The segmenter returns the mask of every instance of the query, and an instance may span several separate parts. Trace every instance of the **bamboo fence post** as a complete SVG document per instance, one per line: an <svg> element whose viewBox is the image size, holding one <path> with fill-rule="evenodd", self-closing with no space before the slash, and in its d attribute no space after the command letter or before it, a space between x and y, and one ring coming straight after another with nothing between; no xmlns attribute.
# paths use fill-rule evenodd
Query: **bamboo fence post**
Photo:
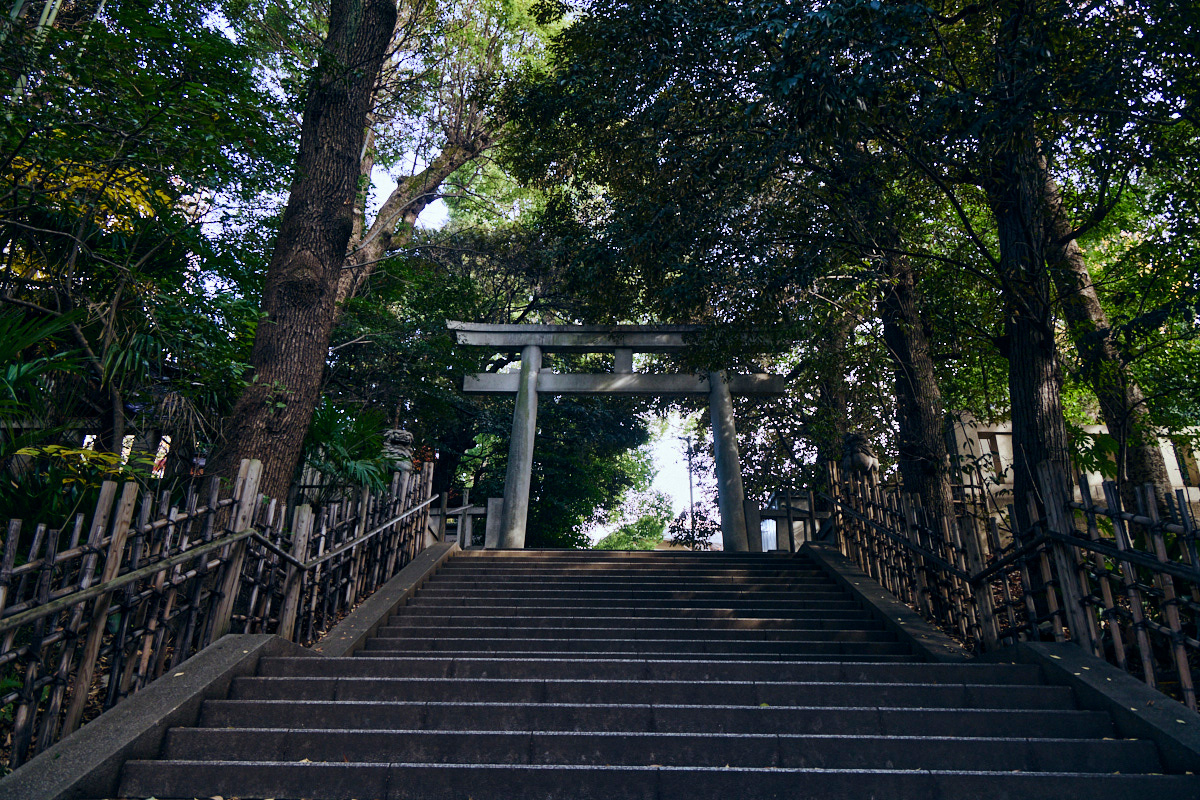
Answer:
<svg viewBox="0 0 1200 800"><path fill-rule="evenodd" d="M1034 641L1040 641L1040 631L1037 621L1036 601L1032 589L1033 585L1030 571L1030 567L1035 557L1031 554L1019 559L1019 571L1022 596L1025 608L1030 636ZM1008 504L1009 521L1013 521L1017 519L1014 505ZM1013 540L1014 546L1020 546L1021 540L1014 530ZM1036 506L1029 511L1036 520Z"/></svg>
<svg viewBox="0 0 1200 800"><path fill-rule="evenodd" d="M277 634L291 641L296 641L294 629L303 588L307 572L304 568L291 564L288 568L283 601L280 612ZM305 504L295 507L293 527L293 557L302 562L307 560L308 543L313 528L314 516L310 505Z"/></svg>
<svg viewBox="0 0 1200 800"><path fill-rule="evenodd" d="M810 489L806 491L808 506L808 514L807 529L806 533L808 541L813 542L817 541L819 529L818 524L818 519L816 507L816 494Z"/></svg>
<svg viewBox="0 0 1200 800"><path fill-rule="evenodd" d="M24 762L33 737L36 721L38 701L37 683L42 667L41 647L47 625L54 627L55 614L51 618L41 617L34 622L30 641L27 646L26 656L27 664L12 725L12 747L9 766L14 769ZM37 605L43 605L49 602L60 531L51 529L45 539L45 550L38 574L35 597ZM36 550L30 555L36 557Z"/></svg>
<svg viewBox="0 0 1200 800"><path fill-rule="evenodd" d="M1122 669L1128 671L1124 637L1115 604L1112 588L1114 579L1108 569L1103 555L1095 552L1091 558L1104 609L1102 617L1108 621L1108 628L1112 637L1116 663ZM1078 479L1087 532L1090 542L1100 542L1100 535L1096 518L1096 511L1086 474L1080 473Z"/></svg>
<svg viewBox="0 0 1200 800"><path fill-rule="evenodd" d="M247 539L242 539L232 545L227 557L220 589L220 597L215 614L212 641L219 639L229 630L234 606L240 589L242 567L247 547ZM240 482L239 490L230 532L237 533L250 526L258 503L258 487L263 467L261 460L254 459L243 463L244 477Z"/></svg>
<svg viewBox="0 0 1200 800"><path fill-rule="evenodd" d="M449 490L448 488L442 492L440 506L438 528L436 538L438 542L444 542L446 529L446 514L448 509L449 495Z"/></svg>
<svg viewBox="0 0 1200 800"><path fill-rule="evenodd" d="M1125 594L1130 606L1130 611L1135 638L1144 675L1143 679L1150 687L1155 687L1157 683L1152 650L1147 631L1141 595L1132 566L1125 559L1120 559L1120 563ZM1122 507L1119 493L1111 482L1104 482L1103 487L1106 499L1108 514L1113 522L1116 548L1123 552L1130 548L1125 522L1121 515Z"/></svg>
<svg viewBox="0 0 1200 800"><path fill-rule="evenodd" d="M1000 581L1002 594L1004 601L1006 616L1009 626L1008 630L1016 632L1018 625L1016 617L1016 602L1013 598L1008 575L1002 571L997 575ZM995 517L989 517L988 522L989 541L996 553L1001 552L1001 548L998 523ZM988 585L989 594L991 592L990 585Z"/></svg>
<svg viewBox="0 0 1200 800"><path fill-rule="evenodd" d="M71 698L62 728L64 736L73 732L79 726L87 701L113 592L106 592L96 598L84 646L80 656L79 668L71 692ZM137 485L131 482L125 484L118 502L111 538L104 565L99 580L101 584L111 581L117 576L121 563L138 493ZM108 517L106 512L99 521L93 518L93 528L99 523L101 529L108 524Z"/></svg>
<svg viewBox="0 0 1200 800"><path fill-rule="evenodd" d="M934 610L929 589L927 566L923 557L915 553L912 559L917 599L917 605L922 614L931 619L934 615ZM908 541L920 546L920 537L914 523L915 518L908 494L901 491L898 495L899 509L905 537Z"/></svg>
<svg viewBox="0 0 1200 800"><path fill-rule="evenodd" d="M313 589L309 594L309 606L304 636L305 640L313 638L316 624L319 595L324 595L323 587L327 584L330 571L324 564L318 564L314 569L310 582ZM317 545L315 549L314 558L318 558L324 554L328 528L328 509L324 508L318 513L315 525L317 532Z"/></svg>
<svg viewBox="0 0 1200 800"><path fill-rule="evenodd" d="M1103 658L1103 651L1087 618L1089 613L1084 603L1084 595L1078 579L1078 566L1068 544L1055 538L1050 542L1067 624L1071 639L1094 655ZM1042 462L1037 469L1046 509L1048 531L1064 536L1071 536L1074 532L1074 526L1066 514L1070 500L1063 477L1050 467L1048 463Z"/></svg>
<svg viewBox="0 0 1200 800"><path fill-rule="evenodd" d="M0 562L0 614L6 607L15 563L16 551L23 520L13 519L8 522L3 558Z"/></svg>
<svg viewBox="0 0 1200 800"><path fill-rule="evenodd" d="M66 692L71 666L75 652L74 640L83 622L86 603L79 603L72 609L70 617L64 628L65 639L60 658L53 689L45 714L42 732L38 745L38 751L44 750L52 744L58 729L61 706ZM87 551L82 558L76 587L78 591L84 591L92 585L99 556L99 549L106 531L116 486L115 482L106 482L102 487L87 541Z"/></svg>
<svg viewBox="0 0 1200 800"><path fill-rule="evenodd" d="M999 632L990 584L985 581L972 582L970 587L973 595L982 635L983 651L995 650L999 644ZM978 525L972 517L969 522L965 518L962 522L965 528L962 532L965 540L966 560L969 574L976 575L982 572L987 563L986 548L980 539Z"/></svg>
<svg viewBox="0 0 1200 800"><path fill-rule="evenodd" d="M1180 522L1183 529L1183 539L1184 543L1181 549L1188 554L1189 562L1194 568L1200 569L1200 555L1197 551L1197 532L1187 500L1185 490L1177 489L1175 493ZM1193 602L1200 604L1200 584L1193 584L1190 591Z"/></svg>
<svg viewBox="0 0 1200 800"><path fill-rule="evenodd" d="M1162 609L1170 630L1170 638L1177 671L1185 704L1193 711L1197 711L1197 701L1195 688L1189 664L1179 612L1174 580L1172 576L1159 572L1155 577L1163 597ZM1162 528L1158 513L1155 488L1153 484L1147 484L1142 488L1146 498L1146 512L1151 521L1149 534L1152 541L1155 554L1160 563L1167 564L1168 560Z"/></svg>

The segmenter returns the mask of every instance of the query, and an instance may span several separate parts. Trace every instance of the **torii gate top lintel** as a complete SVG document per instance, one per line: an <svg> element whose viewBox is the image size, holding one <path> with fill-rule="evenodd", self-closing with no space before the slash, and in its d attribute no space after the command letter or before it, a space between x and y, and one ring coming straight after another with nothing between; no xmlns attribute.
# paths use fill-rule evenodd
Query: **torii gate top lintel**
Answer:
<svg viewBox="0 0 1200 800"><path fill-rule="evenodd" d="M687 347L686 336L705 330L701 325L562 325L540 324L496 324L449 321L446 326L455 333L456 342L461 345L484 346L503 352L517 352L530 345L538 346L545 352L602 352L627 348L637 352L663 353L681 351Z"/></svg>
<svg viewBox="0 0 1200 800"><path fill-rule="evenodd" d="M711 390L710 375L696 374L634 373L631 356L635 352L664 354L681 352L688 347L687 336L705 330L701 325L571 325L470 323L451 321L447 324L459 345L486 347L498 352L525 353L527 348L537 348L539 355L550 352L567 353L613 352L616 357L613 373L555 374L543 372L537 366L536 391L543 394L611 394L668 396L709 395ZM787 390L782 376L758 373L727 376L728 390L735 395L782 395ZM472 394L516 394L521 381L517 372L481 373L464 376L463 391Z"/></svg>

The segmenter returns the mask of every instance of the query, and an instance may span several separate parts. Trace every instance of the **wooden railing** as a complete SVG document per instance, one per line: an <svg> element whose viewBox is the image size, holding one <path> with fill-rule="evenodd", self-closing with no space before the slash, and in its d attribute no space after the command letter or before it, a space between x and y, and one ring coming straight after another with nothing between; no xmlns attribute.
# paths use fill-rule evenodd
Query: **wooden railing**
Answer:
<svg viewBox="0 0 1200 800"><path fill-rule="evenodd" d="M104 483L90 520L81 513L58 530L42 524L28 532L20 519L7 521L0 565L0 740L12 769L228 632L273 632L299 642L310 642L409 562L423 545L432 481L432 464L415 474L396 474L384 493L350 489L317 507L302 504L288 514L276 502L258 495L260 462L245 462L227 494L215 476L190 489L174 504L169 493L156 494L135 484Z"/></svg>
<svg viewBox="0 0 1200 800"><path fill-rule="evenodd" d="M1161 494L1152 486L1139 487L1137 512L1125 509L1115 483L1103 483L1104 506L1094 503L1086 477L1078 477L1079 500L1068 482L1043 465L1038 476L1044 516L1030 497L1028 504L1033 526L1005 541L995 515L960 514L955 520L931 519L909 495L885 489L852 475L836 478L833 491L826 496L838 517L838 542L842 552L898 597L971 648L990 650L1017 641L1036 640L1072 641L1197 709L1194 671L1200 664L1200 563L1197 552L1197 527L1183 491ZM1010 506L1006 518L1016 519Z"/></svg>

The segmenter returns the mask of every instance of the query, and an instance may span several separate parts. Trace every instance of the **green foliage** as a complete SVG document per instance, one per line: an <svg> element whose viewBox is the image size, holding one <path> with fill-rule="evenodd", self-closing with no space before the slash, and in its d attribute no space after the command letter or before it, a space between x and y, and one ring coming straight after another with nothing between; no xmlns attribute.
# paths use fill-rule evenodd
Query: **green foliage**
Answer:
<svg viewBox="0 0 1200 800"><path fill-rule="evenodd" d="M692 550L710 550L714 539L718 538L721 530L719 522L711 517L707 508L698 503L689 511L682 512L668 525L672 543L687 547Z"/></svg>
<svg viewBox="0 0 1200 800"><path fill-rule="evenodd" d="M75 353L64 349L56 339L67 330L77 316L26 319L23 313L13 310L0 311L0 446L6 446L14 425L24 419L38 419L45 408L48 396L47 380L56 373L72 373L78 370L79 362ZM0 449L0 457L8 454Z"/></svg>
<svg viewBox="0 0 1200 800"><path fill-rule="evenodd" d="M765 327L787 340L813 344L827 303L860 315L854 343L839 360L828 347L790 357L798 392L773 408L738 407L761 422L741 440L762 486L820 448L832 425L858 426L855 405L876 425L892 416L871 304L854 300L873 291L880 248L902 251L919 274L937 374L947 406L992 421L1010 414L1006 321L1019 302L996 268L1000 250L994 193L1007 148L1015 141L1035 141L1089 251L1098 235L1134 234L1123 271L1092 269L1102 299L1119 331L1131 374L1144 384L1156 422L1175 429L1196 423L1197 267L1192 240L1197 222L1196 135L1188 109L1200 69L1194 49L1178 45L1189 28L1166 3L1139 0L1116 10L1058 4L971 6L954 15L922 4L838 3L716 4L689 0L667 4L619 2L585 5L551 46L552 62L507 98L515 130L505 153L516 172L552 193L545 217L565 242L566 283L595 317L715 322L722 334L703 354L713 363L734 364L757 349L740 334ZM1102 458L1103 443L1076 439L1081 459ZM847 409L829 391L840 373L849 385ZM891 435L886 425L873 431L885 446ZM563 13L562 4L543 3L545 14ZM1098 108L1096 97L1119 98Z"/></svg>
<svg viewBox="0 0 1200 800"><path fill-rule="evenodd" d="M376 491L381 490L387 482L389 465L382 460L383 431L386 426L386 416L380 409L347 408L337 406L326 397L315 410L305 443L303 464L319 473L325 484L333 487L348 486L366 487Z"/></svg>
<svg viewBox="0 0 1200 800"><path fill-rule="evenodd" d="M655 546L663 541L666 524L661 518L647 515L642 517L631 523L622 526L596 542L593 548L600 550L654 550Z"/></svg>
<svg viewBox="0 0 1200 800"><path fill-rule="evenodd" d="M638 486L627 492L619 517L628 520L593 545L593 549L618 550L653 550L663 539L667 524L671 520L672 506L671 499L661 492L652 492L645 489L654 476L648 471L640 477Z"/></svg>
<svg viewBox="0 0 1200 800"><path fill-rule="evenodd" d="M56 416L103 433L101 447L119 452L118 433L165 429L173 438L177 456L202 450L228 405L248 345L244 323L257 317L218 275L237 272L228 256L241 249L217 246L217 236L236 237L239 217L255 217L261 192L281 185L294 133L273 94L258 82L250 52L218 28L220 3L111 1L99 12L94 3L67 4L52 29L35 30L36 10L4 23L5 46L0 61L12 110L0 131L0 242L7 260L0 292L19 302L29 322L74 310L77 327L68 339L84 366L71 381L56 381L51 402ZM52 425L43 440L54 442ZM191 465L175 459L185 472Z"/></svg>

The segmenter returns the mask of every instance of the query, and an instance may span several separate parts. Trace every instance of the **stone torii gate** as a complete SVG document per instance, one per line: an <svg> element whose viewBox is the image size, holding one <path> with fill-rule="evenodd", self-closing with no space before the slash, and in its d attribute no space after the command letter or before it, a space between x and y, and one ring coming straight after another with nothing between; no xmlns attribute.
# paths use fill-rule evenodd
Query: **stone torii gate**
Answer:
<svg viewBox="0 0 1200 800"><path fill-rule="evenodd" d="M499 538L485 543L485 547L524 548L539 394L617 394L666 396L705 395L709 396L724 550L747 551L750 547L744 504L744 495L731 395L782 395L786 387L782 376L766 374L727 375L723 370L705 375L677 373L666 374L633 372L633 352L670 353L685 350L684 336L704 330L699 326L487 324L448 321L459 345L487 347L499 352L520 353L520 373L481 373L464 376L463 392L487 394L516 394L516 399ZM556 374L541 371L542 355L549 352L587 353L613 352L615 372Z"/></svg>

